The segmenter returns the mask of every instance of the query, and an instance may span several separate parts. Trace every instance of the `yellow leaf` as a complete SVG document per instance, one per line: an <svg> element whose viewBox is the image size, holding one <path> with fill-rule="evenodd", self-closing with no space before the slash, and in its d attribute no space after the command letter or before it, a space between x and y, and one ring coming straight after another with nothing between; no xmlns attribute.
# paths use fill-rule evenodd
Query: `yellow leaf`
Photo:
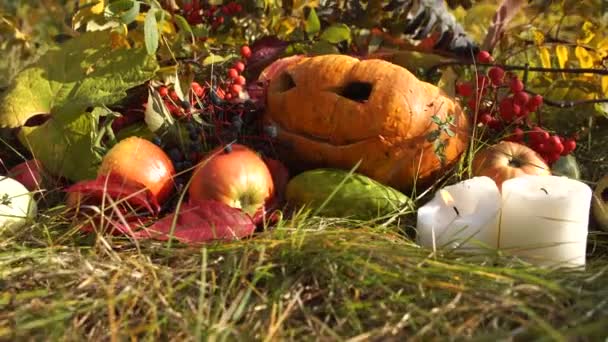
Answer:
<svg viewBox="0 0 608 342"><path fill-rule="evenodd" d="M556 48L556 52L558 63L560 68L565 68L566 62L568 61L569 53L568 47L567 47L563 45L557 45Z"/></svg>
<svg viewBox="0 0 608 342"><path fill-rule="evenodd" d="M79 0L79 7L89 6L86 10L90 13L95 14L99 14L103 13L105 6L105 0ZM93 5L91 6L91 4L95 4Z"/></svg>
<svg viewBox="0 0 608 342"><path fill-rule="evenodd" d="M172 35L176 33L175 27L172 22L165 20L163 20L161 26L161 32L168 35Z"/></svg>
<svg viewBox="0 0 608 342"><path fill-rule="evenodd" d="M543 44L545 39L545 35L541 32L538 30L534 30L533 35L534 40L536 45L539 46Z"/></svg>
<svg viewBox="0 0 608 342"><path fill-rule="evenodd" d="M579 39L577 39L577 43L582 45L583 44L588 44L595 36L595 31L596 29L592 23L588 21L585 21L582 28L583 36L583 38Z"/></svg>
<svg viewBox="0 0 608 342"><path fill-rule="evenodd" d="M601 79L601 84L602 94L607 95L608 95L608 76L602 76Z"/></svg>
<svg viewBox="0 0 608 342"><path fill-rule="evenodd" d="M539 51L540 53L541 63L544 68L551 68L551 61L550 54L549 50L545 47L540 47Z"/></svg>
<svg viewBox="0 0 608 342"><path fill-rule="evenodd" d="M607 56L608 56L608 37L607 37L603 39L597 44L597 51L600 59L602 59Z"/></svg>
<svg viewBox="0 0 608 342"><path fill-rule="evenodd" d="M580 66L582 68L592 68L593 66L593 58L589 52L584 48L578 45L575 49L575 54L578 60L579 60Z"/></svg>

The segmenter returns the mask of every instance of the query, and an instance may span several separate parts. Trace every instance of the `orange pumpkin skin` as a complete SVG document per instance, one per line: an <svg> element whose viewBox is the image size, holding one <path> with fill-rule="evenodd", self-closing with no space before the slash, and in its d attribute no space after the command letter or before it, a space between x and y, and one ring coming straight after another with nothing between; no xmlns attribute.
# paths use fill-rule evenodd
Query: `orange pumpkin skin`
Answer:
<svg viewBox="0 0 608 342"><path fill-rule="evenodd" d="M492 178L496 183L499 189L502 190L502 183L506 180L524 175L551 175L550 169L540 155L530 148L524 145L507 141L499 142L501 143L484 148L475 154L472 163L472 170L473 176L486 176Z"/></svg>
<svg viewBox="0 0 608 342"><path fill-rule="evenodd" d="M377 59L360 60L346 55L324 55L302 58L285 68L282 73L271 80L267 91L266 124L277 127L278 149L286 163L301 169L317 167L332 167L350 169L362 160L357 171L385 184L401 189L407 189L416 184L428 183L439 173L455 163L468 144L471 122L456 102L435 86L419 80L405 68ZM433 142L427 141L427 134L439 128L431 119L436 114L443 122L450 114L455 120L451 130L456 134L451 138L443 131L439 138L446 142L444 166L434 151Z"/></svg>

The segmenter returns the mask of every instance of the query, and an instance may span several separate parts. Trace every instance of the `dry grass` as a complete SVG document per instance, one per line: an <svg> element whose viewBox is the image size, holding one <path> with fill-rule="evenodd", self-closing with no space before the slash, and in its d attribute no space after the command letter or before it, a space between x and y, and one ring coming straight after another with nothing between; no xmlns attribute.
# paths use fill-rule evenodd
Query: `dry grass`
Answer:
<svg viewBox="0 0 608 342"><path fill-rule="evenodd" d="M574 337L593 341L607 334L608 318L608 239L597 232L591 235L589 264L585 271L538 269L519 261L499 256L432 255L429 250L420 248L394 227L385 229L369 227L350 228L357 223L334 219L309 218L301 215L282 222L277 229L260 233L251 240L200 247L172 246L156 242L137 242L105 235L81 236L53 214L0 244L0 339L83 340L123 340L129 338L173 340L342 340L393 339L472 338L494 340L507 337L564 339Z"/></svg>

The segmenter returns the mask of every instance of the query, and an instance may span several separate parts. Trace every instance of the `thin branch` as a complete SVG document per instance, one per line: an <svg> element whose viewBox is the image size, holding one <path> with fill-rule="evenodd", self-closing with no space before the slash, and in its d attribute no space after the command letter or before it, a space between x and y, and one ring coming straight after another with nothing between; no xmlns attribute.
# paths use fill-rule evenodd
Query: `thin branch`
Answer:
<svg viewBox="0 0 608 342"><path fill-rule="evenodd" d="M608 98L591 99L587 100L569 101L560 101L543 98L543 103L550 106L561 108L570 108L581 105L588 104L604 103L608 103ZM537 95L537 94L526 89L526 92L532 95Z"/></svg>
<svg viewBox="0 0 608 342"><path fill-rule="evenodd" d="M529 67L517 65L512 65L488 63L475 63L468 61L450 61L437 64L433 66L426 72L426 76L430 76L438 70L443 67L457 65L471 65L475 64L476 66L489 67L496 66L508 71L511 70L527 70L530 72L540 72L563 73L574 73L576 74L591 73L599 75L608 75L608 69L584 68L555 68L533 67Z"/></svg>
<svg viewBox="0 0 608 342"><path fill-rule="evenodd" d="M523 70L526 74L532 71L541 72L564 73L574 73L576 74L591 73L599 75L608 75L608 69L578 68L556 68L530 67L527 63L525 66L485 63L475 63L475 66L481 66L490 67L495 66L503 68L505 70ZM571 101L561 101L544 98L543 101L546 105L561 108L571 108L579 105L601 103L608 103L608 98L591 99L587 100ZM460 65L473 65L473 62L463 61L450 61L437 64L433 66L427 71L425 77L429 77L440 68L447 66ZM532 95L537 95L537 94L527 90L525 91Z"/></svg>

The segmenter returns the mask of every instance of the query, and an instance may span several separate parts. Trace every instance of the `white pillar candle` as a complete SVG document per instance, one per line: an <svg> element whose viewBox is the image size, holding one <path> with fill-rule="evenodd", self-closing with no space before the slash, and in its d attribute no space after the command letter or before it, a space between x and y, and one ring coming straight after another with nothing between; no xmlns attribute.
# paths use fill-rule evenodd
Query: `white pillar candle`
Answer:
<svg viewBox="0 0 608 342"><path fill-rule="evenodd" d="M419 208L417 215L417 240L420 245L434 249L446 247L480 251L488 247L496 249L498 240L498 228L501 200L501 196L496 184L490 177L475 177L446 187L437 192L431 201Z"/></svg>
<svg viewBox="0 0 608 342"><path fill-rule="evenodd" d="M581 266L585 264L585 259L588 229L588 224L592 193L591 188L582 182L565 177L551 176L536 176L526 175L505 181L502 186L502 216L500 226L499 248L512 255L516 255L527 261L543 266Z"/></svg>

